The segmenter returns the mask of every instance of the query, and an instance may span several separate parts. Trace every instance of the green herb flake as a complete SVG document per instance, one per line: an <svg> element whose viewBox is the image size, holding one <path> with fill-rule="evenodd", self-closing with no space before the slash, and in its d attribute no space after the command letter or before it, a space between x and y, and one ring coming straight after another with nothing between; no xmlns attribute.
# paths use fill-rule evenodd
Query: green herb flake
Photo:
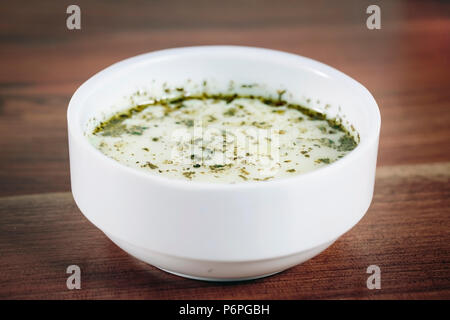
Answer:
<svg viewBox="0 0 450 320"><path fill-rule="evenodd" d="M330 162L331 162L329 158L318 158L320 159L316 159L315 162L317 163L321 163L330 164Z"/></svg>
<svg viewBox="0 0 450 320"><path fill-rule="evenodd" d="M150 162L146 162L146 164L140 166L143 167L147 167L151 169L157 169L158 167L158 166L153 164Z"/></svg>

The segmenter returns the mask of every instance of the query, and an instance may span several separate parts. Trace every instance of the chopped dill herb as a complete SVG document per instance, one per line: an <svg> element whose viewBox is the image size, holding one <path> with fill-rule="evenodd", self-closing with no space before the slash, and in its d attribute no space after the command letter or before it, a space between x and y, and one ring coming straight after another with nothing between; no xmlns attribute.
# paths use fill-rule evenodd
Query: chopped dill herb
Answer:
<svg viewBox="0 0 450 320"><path fill-rule="evenodd" d="M330 159L328 158L318 158L320 159L316 159L315 162L318 163L323 163L328 164L330 163Z"/></svg>
<svg viewBox="0 0 450 320"><path fill-rule="evenodd" d="M143 167L147 167L151 169L157 169L158 167L158 166L153 164L150 162L146 162L146 164L140 166Z"/></svg>

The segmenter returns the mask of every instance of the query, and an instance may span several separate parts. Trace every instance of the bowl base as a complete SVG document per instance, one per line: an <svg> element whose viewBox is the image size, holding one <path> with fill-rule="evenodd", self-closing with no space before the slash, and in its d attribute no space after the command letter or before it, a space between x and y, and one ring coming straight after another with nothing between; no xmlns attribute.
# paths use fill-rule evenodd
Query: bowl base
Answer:
<svg viewBox="0 0 450 320"><path fill-rule="evenodd" d="M284 270L274 272L262 275L240 278L218 278L200 277L192 275L185 274L161 268L157 268L165 272L181 277L189 279L204 281L213 282L230 282L247 281L259 279L267 277L283 272Z"/></svg>
<svg viewBox="0 0 450 320"><path fill-rule="evenodd" d="M207 281L222 282L230 282L251 280L270 276L281 272L312 258L333 244L334 240L313 248L284 256L258 260L238 261L223 261L203 260L174 256L157 252L137 246L108 234L106 234L117 246L136 258L166 272L182 277L191 279Z"/></svg>

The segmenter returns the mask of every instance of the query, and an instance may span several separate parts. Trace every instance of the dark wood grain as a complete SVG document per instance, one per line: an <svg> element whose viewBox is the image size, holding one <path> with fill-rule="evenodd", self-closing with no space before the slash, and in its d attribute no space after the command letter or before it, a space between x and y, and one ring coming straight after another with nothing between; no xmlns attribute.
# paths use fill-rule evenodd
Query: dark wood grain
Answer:
<svg viewBox="0 0 450 320"><path fill-rule="evenodd" d="M77 1L82 10L82 31L68 31L65 25L65 10L71 1L41 1L35 4L26 1L0 2L0 298L66 298L149 298L162 299L195 298L288 298L450 298L450 40L450 3L442 1L236 1L161 1ZM71 198L70 187L65 112L70 97L79 85L95 73L115 62L134 55L163 48L202 44L238 44L273 48L308 56L336 67L364 84L374 95L381 109L382 126L374 202L363 220L322 254L308 262L270 278L230 285L193 281L166 274L123 253L81 215ZM65 267L77 263L82 269L82 291L68 291L65 286ZM377 3L382 9L382 30L367 30L365 23L367 5ZM375 263L382 268L382 290L366 289L366 267Z"/></svg>

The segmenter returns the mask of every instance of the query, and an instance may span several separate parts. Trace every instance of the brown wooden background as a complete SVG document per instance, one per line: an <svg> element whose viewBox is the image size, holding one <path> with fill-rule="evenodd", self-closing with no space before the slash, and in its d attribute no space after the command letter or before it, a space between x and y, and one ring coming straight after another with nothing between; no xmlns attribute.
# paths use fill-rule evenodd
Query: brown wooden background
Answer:
<svg viewBox="0 0 450 320"><path fill-rule="evenodd" d="M153 1L2 1L0 7L0 299L83 299L90 298L177 299L181 298L234 299L399 298L450 298L450 13L450 4L443 1L261 1L160 0ZM85 219L74 204L70 191L65 109L71 96L78 86L96 72L121 59L157 49L200 44L238 44L273 48L308 56L336 67L364 84L374 95L380 106L383 120L374 201L365 218L324 253L309 261L275 276L254 281L231 284L209 283L185 279L164 273L125 254ZM65 24L67 6L74 3L80 5L82 13L82 31L68 31ZM82 290L66 290L66 266L78 264L82 270ZM382 273L382 290L366 289L366 268L372 264L380 265ZM382 30L366 29L366 9L370 3L381 6Z"/></svg>

